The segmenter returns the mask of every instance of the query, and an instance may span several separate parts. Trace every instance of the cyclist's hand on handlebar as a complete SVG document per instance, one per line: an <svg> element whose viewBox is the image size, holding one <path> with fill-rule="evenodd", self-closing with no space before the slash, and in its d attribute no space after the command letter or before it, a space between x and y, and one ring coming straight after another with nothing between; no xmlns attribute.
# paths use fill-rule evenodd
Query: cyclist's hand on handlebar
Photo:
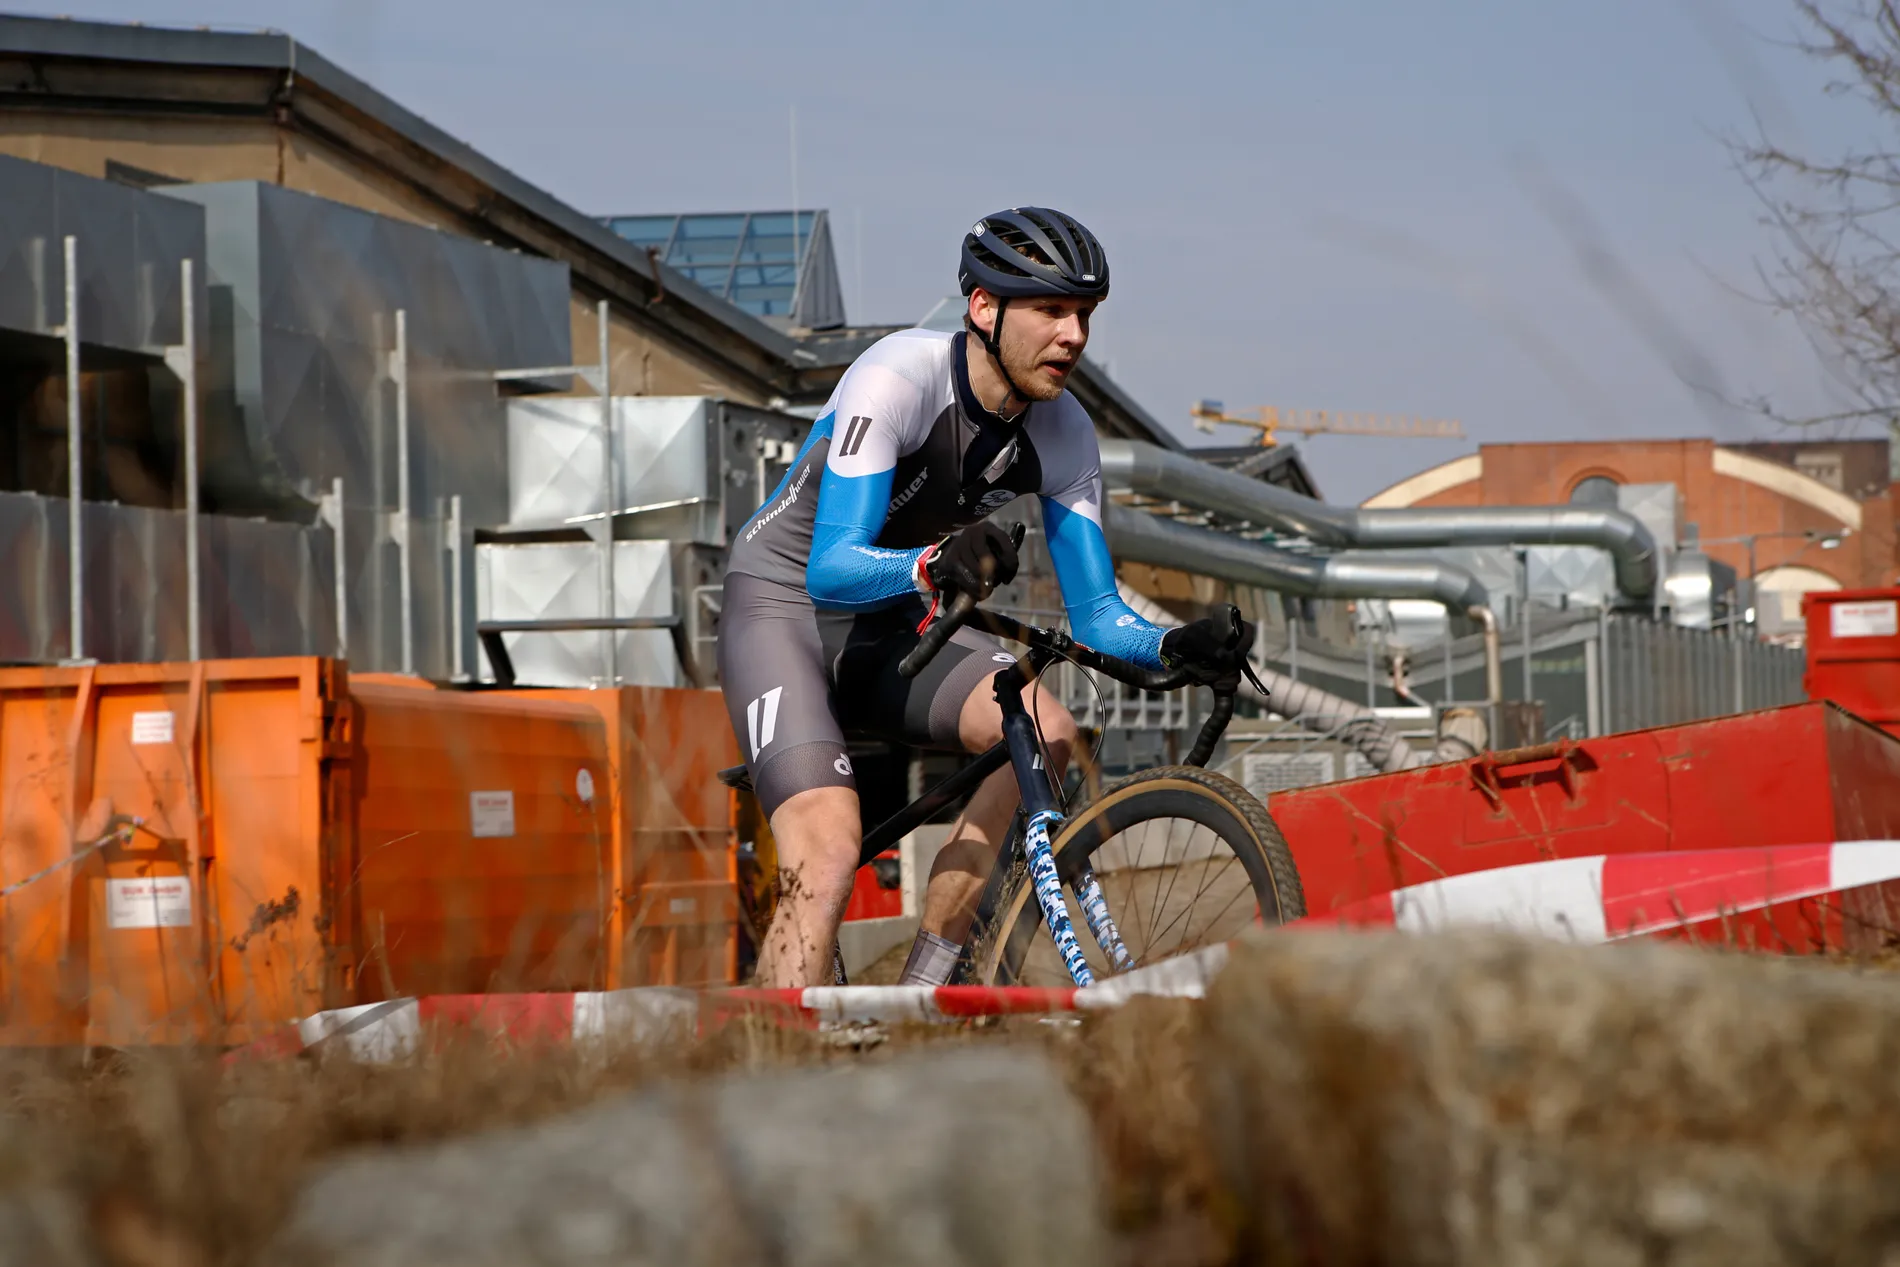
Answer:
<svg viewBox="0 0 1900 1267"><path fill-rule="evenodd" d="M1248 655L1255 638L1255 626L1242 618L1238 609L1230 604L1220 604L1209 615L1189 624L1168 630L1161 641L1160 658L1165 668L1186 671L1193 681L1227 693L1236 690L1243 672L1251 677Z"/></svg>
<svg viewBox="0 0 1900 1267"><path fill-rule="evenodd" d="M971 595L979 601L987 599L994 588L1009 584L1015 577L1018 567L1018 540L996 523L984 520L950 535L923 556L919 564L925 580L936 591Z"/></svg>

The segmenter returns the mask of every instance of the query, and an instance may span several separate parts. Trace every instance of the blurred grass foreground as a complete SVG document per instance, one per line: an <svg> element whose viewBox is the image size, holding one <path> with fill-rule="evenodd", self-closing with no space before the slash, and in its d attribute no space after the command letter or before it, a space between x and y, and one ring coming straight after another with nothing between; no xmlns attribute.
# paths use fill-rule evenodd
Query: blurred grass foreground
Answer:
<svg viewBox="0 0 1900 1267"><path fill-rule="evenodd" d="M1139 999L1119 1011L1052 1023L1026 1018L843 1034L793 1030L745 1017L707 1034L627 1045L521 1047L444 1035L393 1064L355 1064L346 1054L232 1063L215 1056L125 1052L75 1067L17 1057L5 1067L6 1115L0 1143L0 1262L157 1267L261 1263L382 1265L571 1264L1880 1263L1900 1255L1900 979L1864 965L1759 957L1654 943L1589 948L1483 932L1433 937L1323 932L1246 940L1203 1001Z"/></svg>

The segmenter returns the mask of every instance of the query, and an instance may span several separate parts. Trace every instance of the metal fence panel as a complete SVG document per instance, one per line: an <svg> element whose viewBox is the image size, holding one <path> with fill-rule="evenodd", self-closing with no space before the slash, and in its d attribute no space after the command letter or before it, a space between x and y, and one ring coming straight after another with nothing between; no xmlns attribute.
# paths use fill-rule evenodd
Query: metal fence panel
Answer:
<svg viewBox="0 0 1900 1267"><path fill-rule="evenodd" d="M1611 732L1680 723L1737 712L1738 701L1744 710L1779 706L1805 699L1802 683L1805 661L1802 651L1709 631L1666 625L1630 617L1612 616L1608 621L1606 726Z"/></svg>

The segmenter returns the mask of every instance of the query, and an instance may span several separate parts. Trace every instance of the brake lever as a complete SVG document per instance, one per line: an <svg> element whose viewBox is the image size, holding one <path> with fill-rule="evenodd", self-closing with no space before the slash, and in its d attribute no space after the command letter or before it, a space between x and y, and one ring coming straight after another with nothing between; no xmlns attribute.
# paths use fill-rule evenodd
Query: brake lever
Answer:
<svg viewBox="0 0 1900 1267"><path fill-rule="evenodd" d="M1264 698L1270 697L1270 692L1259 679L1254 670L1249 657L1243 655L1240 662L1241 671L1250 685ZM1237 647L1242 633L1242 619L1237 606L1229 605L1230 631L1228 642L1230 648Z"/></svg>

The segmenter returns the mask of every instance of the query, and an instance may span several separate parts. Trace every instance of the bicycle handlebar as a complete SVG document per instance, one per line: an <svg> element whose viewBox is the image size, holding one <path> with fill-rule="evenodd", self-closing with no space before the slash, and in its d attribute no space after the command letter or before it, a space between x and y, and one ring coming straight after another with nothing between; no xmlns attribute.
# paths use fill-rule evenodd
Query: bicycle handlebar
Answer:
<svg viewBox="0 0 1900 1267"><path fill-rule="evenodd" d="M942 648L955 631L973 618L996 636L1069 659L1083 668L1095 670L1137 689L1163 691L1187 685L1192 679L1186 670L1150 669L1075 642L1064 633L1024 624L1009 615L980 609L973 596L958 594L945 614L926 629L917 646L900 662L899 673L907 678L916 676ZM1186 759L1187 765L1204 766L1233 715L1238 686L1233 690L1214 689L1214 703Z"/></svg>
<svg viewBox="0 0 1900 1267"><path fill-rule="evenodd" d="M918 643L901 661L898 668L900 676L907 679L913 678L924 669L976 609L978 599L971 593L959 593L954 595L948 609L922 632Z"/></svg>
<svg viewBox="0 0 1900 1267"><path fill-rule="evenodd" d="M1212 711L1204 722L1193 747L1185 760L1185 764L1196 766L1205 766L1234 712L1237 687L1235 691L1215 691Z"/></svg>

